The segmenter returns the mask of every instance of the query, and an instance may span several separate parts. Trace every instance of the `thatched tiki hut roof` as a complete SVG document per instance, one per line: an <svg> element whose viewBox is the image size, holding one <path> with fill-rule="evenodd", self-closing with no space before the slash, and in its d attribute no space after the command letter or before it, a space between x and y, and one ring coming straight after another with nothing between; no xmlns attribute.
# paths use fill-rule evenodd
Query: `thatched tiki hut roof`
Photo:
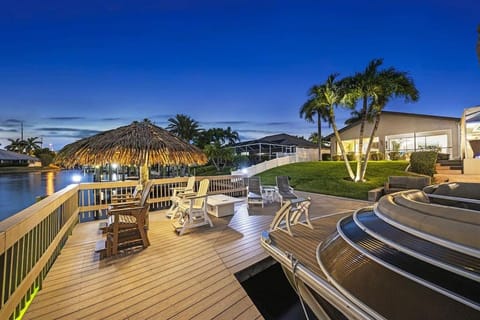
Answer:
<svg viewBox="0 0 480 320"><path fill-rule="evenodd" d="M109 163L116 163L122 165L133 165L146 166L155 164L168 165L182 165L204 164L207 162L207 158L203 152L199 149L185 141L173 135L164 129L154 125L148 119L141 122L136 121L129 125L97 134L93 136L82 139L66 146L60 150L55 160L57 164L67 167L72 167L76 165L101 165Z"/></svg>

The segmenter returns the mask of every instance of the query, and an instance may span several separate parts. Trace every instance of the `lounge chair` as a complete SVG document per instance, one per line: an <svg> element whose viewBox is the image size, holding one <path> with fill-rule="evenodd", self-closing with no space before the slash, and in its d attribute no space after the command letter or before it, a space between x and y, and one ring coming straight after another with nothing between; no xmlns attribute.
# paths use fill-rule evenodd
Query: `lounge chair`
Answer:
<svg viewBox="0 0 480 320"><path fill-rule="evenodd" d="M288 200L293 200L298 198L296 194L295 196L294 190L289 184L289 178L286 176L277 176L276 179L276 191L280 199L281 206L282 204Z"/></svg>
<svg viewBox="0 0 480 320"><path fill-rule="evenodd" d="M176 217L176 212L179 204L185 196L191 195L189 196L195 195L194 190L195 180L196 180L194 176L190 176L187 181L187 185L184 187L176 187L172 188L172 194L171 199L170 197L172 203L171 206L167 212L166 217L172 219Z"/></svg>
<svg viewBox="0 0 480 320"><path fill-rule="evenodd" d="M177 212L179 217L173 219L172 226L179 235L182 235L188 229L206 225L213 227L213 224L207 213L207 194L209 186L209 179L203 179L200 183L197 193L193 196L186 195L180 203L179 201Z"/></svg>
<svg viewBox="0 0 480 320"><path fill-rule="evenodd" d="M264 205L264 201L260 177L251 177L248 179L247 192L247 207L251 204L261 204L263 209Z"/></svg>
<svg viewBox="0 0 480 320"><path fill-rule="evenodd" d="M147 200L150 194L150 190L154 182L149 181L146 185L139 201L131 204L122 203L122 205L112 207L107 211L108 221L105 230L107 234L105 244L107 257L117 254L121 250L142 246L144 249L150 245L147 234L148 218L148 214L150 206Z"/></svg>
<svg viewBox="0 0 480 320"><path fill-rule="evenodd" d="M276 213L272 222L270 226L270 231L279 230L287 233L291 236L294 236L290 226L300 224L305 226L313 230L313 226L311 223L309 215L309 209L311 202L310 196L308 199L299 198L294 200L290 200L286 201ZM300 219L304 216L304 221Z"/></svg>

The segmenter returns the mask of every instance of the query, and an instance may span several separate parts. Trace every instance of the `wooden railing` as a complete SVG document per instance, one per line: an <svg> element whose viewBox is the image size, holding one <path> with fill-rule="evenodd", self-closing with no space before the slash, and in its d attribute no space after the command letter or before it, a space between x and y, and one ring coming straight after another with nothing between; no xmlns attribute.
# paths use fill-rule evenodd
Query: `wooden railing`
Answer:
<svg viewBox="0 0 480 320"><path fill-rule="evenodd" d="M24 210L0 222L0 319L20 319L36 293L42 287L42 282L74 227L79 221L97 219L103 217L113 194L132 192L136 185L136 181L117 182L85 183L78 185L71 185L61 190ZM161 209L170 206L170 198L173 187L185 186L188 178L178 178L156 179L150 194L149 201L152 210ZM245 189L242 177L237 176L196 177L197 184L201 180L206 178L210 179L209 194L226 194L232 196L245 196Z"/></svg>
<svg viewBox="0 0 480 320"><path fill-rule="evenodd" d="M48 271L58 255L62 247L78 220L78 185L72 185L65 188L44 200L35 204L0 223L0 314L0 319L12 319L21 317L24 311L35 294L39 289Z"/></svg>
<svg viewBox="0 0 480 320"><path fill-rule="evenodd" d="M123 182L84 183L80 185L79 198L80 221L85 221L105 218L106 210L111 203L111 196L120 193L131 193L138 182L133 181ZM175 178L154 179L154 184L152 188L148 202L149 202L152 210L158 210L168 208L171 204L172 188L186 186L188 177L177 177ZM208 178L210 181L209 194L224 194L237 197L245 195L245 188L242 176L198 176L196 179L196 188L201 180Z"/></svg>

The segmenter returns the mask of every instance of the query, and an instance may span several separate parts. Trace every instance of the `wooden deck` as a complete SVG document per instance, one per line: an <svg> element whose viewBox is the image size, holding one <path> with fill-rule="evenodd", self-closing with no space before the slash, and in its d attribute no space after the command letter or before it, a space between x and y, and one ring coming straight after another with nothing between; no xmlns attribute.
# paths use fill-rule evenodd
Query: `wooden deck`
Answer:
<svg viewBox="0 0 480 320"><path fill-rule="evenodd" d="M35 298L23 319L262 319L261 315L234 275L266 258L267 254L261 248L259 239L261 231L267 229L277 208L273 206L263 209L253 209L248 213L245 203L237 205L234 217L212 218L215 228L203 227L194 229L179 237L172 229L169 220L164 219L164 212L151 212L149 235L151 246L144 250L109 259L99 260L98 254L94 253L96 241L101 238L97 222L78 224L44 282L42 289ZM325 203L318 199L313 199L311 209L326 214L362 207L364 202L331 197ZM319 208L323 204L327 209Z"/></svg>
<svg viewBox="0 0 480 320"><path fill-rule="evenodd" d="M316 259L316 253L318 245L325 240L328 236L334 232L338 221L343 217L351 213L351 211L333 214L326 217L321 217L312 221L313 230L306 226L302 225L296 225L292 226L293 237L286 233L280 230L276 230L270 233L270 237L272 244L279 248L283 252L288 252L294 255L294 256L300 263L316 273L318 275L323 276L323 273L320 268Z"/></svg>

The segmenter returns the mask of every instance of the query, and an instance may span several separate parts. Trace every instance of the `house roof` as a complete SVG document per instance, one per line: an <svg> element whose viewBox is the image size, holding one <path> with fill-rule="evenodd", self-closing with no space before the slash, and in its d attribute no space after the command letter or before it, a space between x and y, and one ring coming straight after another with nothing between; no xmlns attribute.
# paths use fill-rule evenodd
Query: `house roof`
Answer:
<svg viewBox="0 0 480 320"><path fill-rule="evenodd" d="M440 116L425 114L405 113L401 112L389 111L382 111L382 115L392 115L417 117L426 118L439 119L456 121L460 122L461 118L454 117ZM359 120L338 130L339 134L347 130L360 124L360 120ZM333 137L335 133L331 133L331 134L325 137L325 139L329 139Z"/></svg>
<svg viewBox="0 0 480 320"><path fill-rule="evenodd" d="M0 160L15 161L20 160L35 161L39 161L39 159L38 158L27 155L14 152L6 150L0 149Z"/></svg>
<svg viewBox="0 0 480 320"><path fill-rule="evenodd" d="M313 143L302 138L282 133L283 134L270 135L259 139L241 142L236 144L232 145L234 147L260 143L271 144L290 146L295 146L305 148L316 148L317 146Z"/></svg>

